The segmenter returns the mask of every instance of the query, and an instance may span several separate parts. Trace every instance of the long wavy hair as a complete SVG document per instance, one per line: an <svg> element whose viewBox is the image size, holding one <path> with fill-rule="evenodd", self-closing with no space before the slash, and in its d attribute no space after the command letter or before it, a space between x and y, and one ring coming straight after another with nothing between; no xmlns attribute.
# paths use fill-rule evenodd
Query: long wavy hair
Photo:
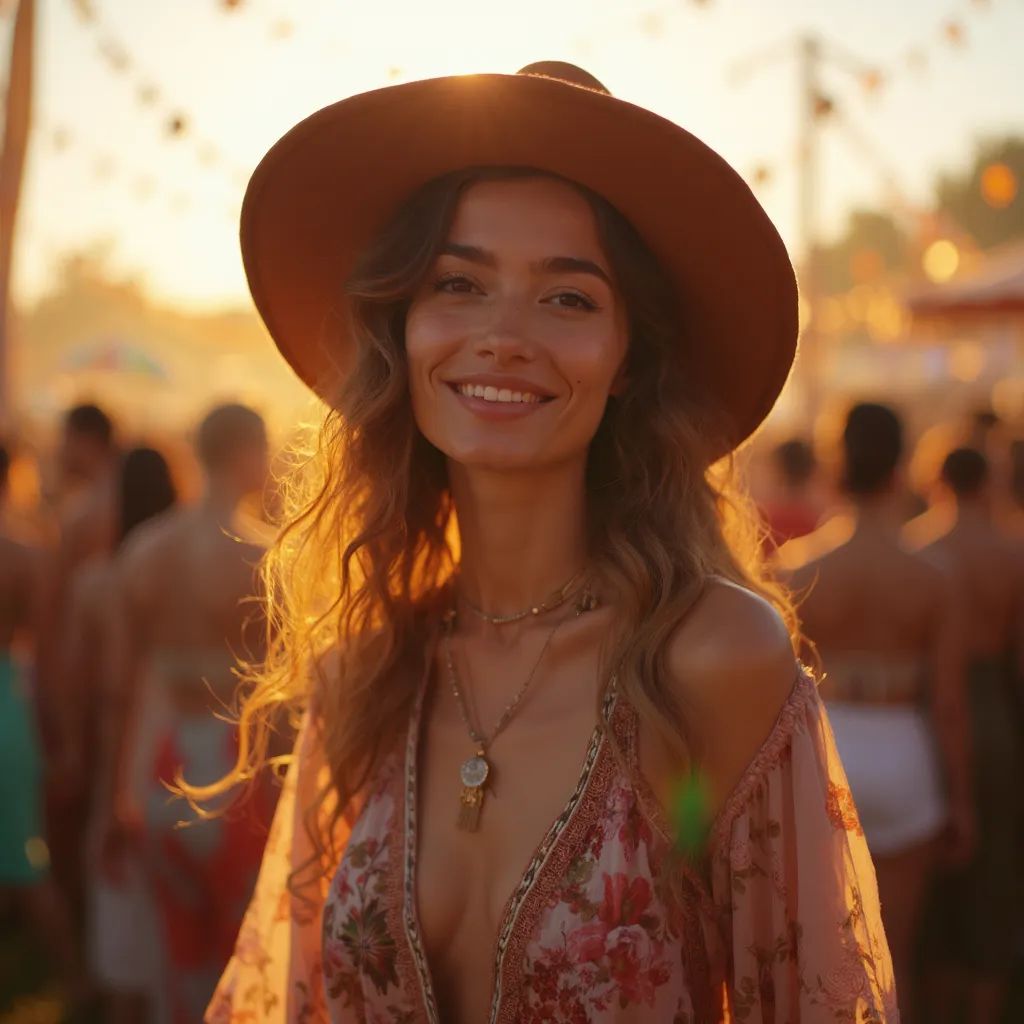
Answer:
<svg viewBox="0 0 1024 1024"><path fill-rule="evenodd" d="M190 798L204 801L253 776L266 761L268 726L283 708L313 711L330 776L306 818L321 865L335 862L338 851L324 848L339 817L352 810L375 768L403 731L429 655L429 631L456 565L457 523L443 456L417 430L410 403L404 333L407 311L446 237L461 195L477 181L553 175L527 168L470 168L428 182L404 204L364 254L346 285L356 349L318 433L296 449L285 477L282 530L262 563L268 626L266 661L247 668L247 693L239 708L240 744L234 771L211 787L182 787ZM741 489L733 486L733 459L709 466L709 452L720 451L724 424L691 388L684 357L685 316L660 265L628 221L602 197L569 181L588 201L629 317L628 388L610 401L589 451L586 477L590 567L617 603L617 631L604 649L601 703L613 673L620 693L635 707L644 725L660 736L685 764L699 758L699 740L686 728L686 714L668 688L662 662L671 637L713 574L739 583L773 602L796 637L798 624L786 594L762 569L760 521Z"/></svg>

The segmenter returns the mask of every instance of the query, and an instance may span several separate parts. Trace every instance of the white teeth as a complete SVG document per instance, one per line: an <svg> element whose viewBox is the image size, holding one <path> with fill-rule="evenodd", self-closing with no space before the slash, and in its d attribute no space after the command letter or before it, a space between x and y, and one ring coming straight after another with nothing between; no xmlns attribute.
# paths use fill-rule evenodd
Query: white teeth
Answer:
<svg viewBox="0 0 1024 1024"><path fill-rule="evenodd" d="M479 398L489 402L534 404L542 401L538 395L528 392L513 391L507 388L499 389L493 386L484 386L465 383L457 386L459 393L467 397Z"/></svg>

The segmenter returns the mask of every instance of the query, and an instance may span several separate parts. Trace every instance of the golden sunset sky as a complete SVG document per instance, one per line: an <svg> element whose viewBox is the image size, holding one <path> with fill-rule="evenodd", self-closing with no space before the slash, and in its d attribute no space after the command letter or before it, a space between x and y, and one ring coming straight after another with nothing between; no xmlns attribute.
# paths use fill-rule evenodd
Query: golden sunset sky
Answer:
<svg viewBox="0 0 1024 1024"><path fill-rule="evenodd" d="M852 205L885 203L887 175L898 184L911 206L926 204L937 170L965 168L978 137L1024 130L1024 104L1019 49L1024 33L1022 0L826 0L646 0L413 1L409 0L239 0L233 8L222 0L92 0L96 21L84 21L73 0L39 0L36 130L28 162L14 295L23 304L44 293L62 254L105 245L113 271L140 279L157 298L195 309L244 303L247 293L238 255L237 213L247 175L268 147L297 120L336 99L393 82L450 73L509 71L538 59L563 59L584 65L618 95L677 121L717 149L750 181L762 165L771 175L756 191L792 248L798 245L796 218L798 99L795 39L812 31L843 51L824 68L823 85L853 130L833 122L822 130L819 187L820 232L834 235ZM765 48L779 55L741 83L733 82L736 65ZM858 71L873 66L885 74L881 88L869 93ZM175 136L167 129L170 111L181 111L185 130ZM122 46L129 65L117 71L110 55L113 43Z"/></svg>

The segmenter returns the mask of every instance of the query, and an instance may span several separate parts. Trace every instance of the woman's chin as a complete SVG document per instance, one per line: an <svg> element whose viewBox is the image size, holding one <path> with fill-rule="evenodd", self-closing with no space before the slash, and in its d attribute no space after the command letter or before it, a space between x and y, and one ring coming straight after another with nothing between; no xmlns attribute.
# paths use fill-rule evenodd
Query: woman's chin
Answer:
<svg viewBox="0 0 1024 1024"><path fill-rule="evenodd" d="M473 446L453 446L445 451L449 463L465 471L496 473L504 472L517 474L542 471L551 465L554 460L542 453L535 450L488 444Z"/></svg>

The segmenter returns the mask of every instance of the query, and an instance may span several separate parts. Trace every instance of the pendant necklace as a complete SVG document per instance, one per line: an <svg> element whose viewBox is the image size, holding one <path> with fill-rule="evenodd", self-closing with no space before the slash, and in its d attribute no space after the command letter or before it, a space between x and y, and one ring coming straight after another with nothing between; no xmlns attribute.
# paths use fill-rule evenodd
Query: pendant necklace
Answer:
<svg viewBox="0 0 1024 1024"><path fill-rule="evenodd" d="M554 636L571 615L564 617L549 630L540 652L525 681L511 702L507 705L488 736L479 731L474 725L458 680L452 649L451 640L457 613L453 607L444 616L445 629L443 635L446 665L453 693L470 737L476 747L476 754L464 761L460 768L462 787L457 825L460 829L471 832L478 830L488 782L492 771L487 755L488 748L508 723L534 679ZM575 608L575 618L597 606L590 589L585 589ZM520 618L526 617L532 611L526 611ZM566 593L559 603L567 599Z"/></svg>

